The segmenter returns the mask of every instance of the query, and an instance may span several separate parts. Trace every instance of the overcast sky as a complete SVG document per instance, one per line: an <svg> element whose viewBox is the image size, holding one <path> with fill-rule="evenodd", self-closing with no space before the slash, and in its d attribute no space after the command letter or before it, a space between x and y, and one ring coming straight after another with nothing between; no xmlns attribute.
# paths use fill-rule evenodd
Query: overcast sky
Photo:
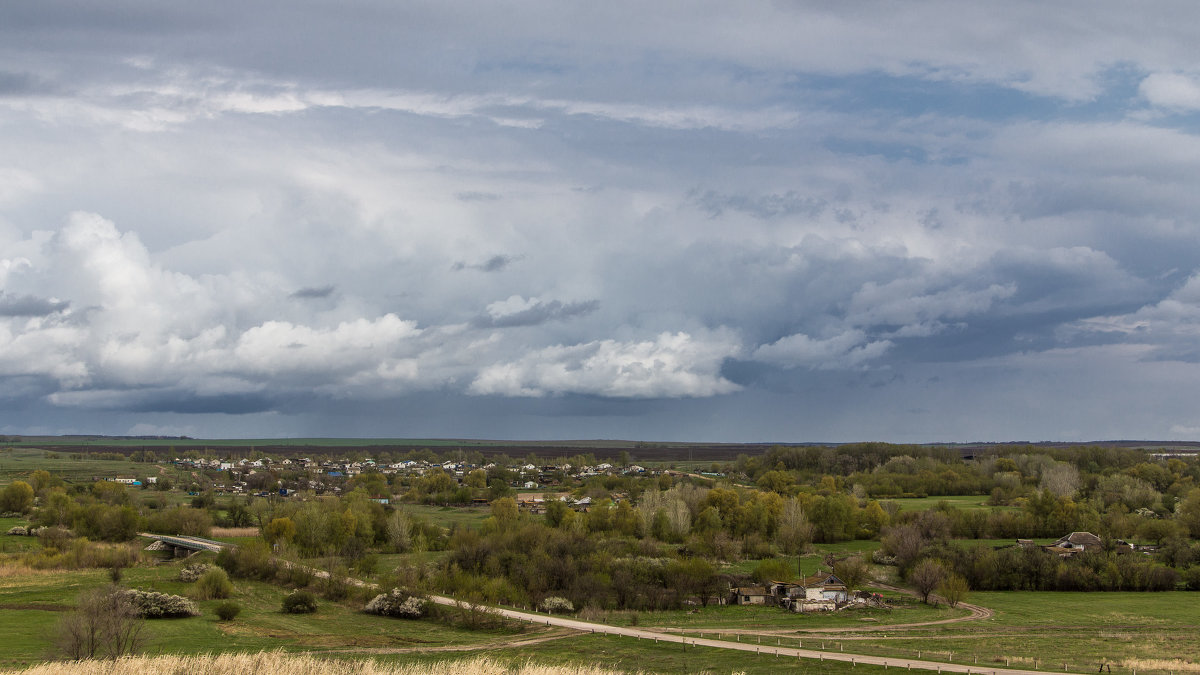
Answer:
<svg viewBox="0 0 1200 675"><path fill-rule="evenodd" d="M1195 2L546 2L94 1L13 1L0 3L0 433L183 434L200 437L366 436L750 441L1199 439L1200 419L1200 8Z"/></svg>

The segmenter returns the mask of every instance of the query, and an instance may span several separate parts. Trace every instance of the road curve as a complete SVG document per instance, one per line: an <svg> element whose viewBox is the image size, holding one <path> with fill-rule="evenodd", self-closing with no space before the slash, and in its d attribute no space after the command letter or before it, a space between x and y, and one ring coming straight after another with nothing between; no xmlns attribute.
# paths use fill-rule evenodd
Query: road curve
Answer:
<svg viewBox="0 0 1200 675"><path fill-rule="evenodd" d="M788 657L792 659L803 658L912 669L914 668L939 672L989 675L1062 675L1057 671L1045 671L987 667L974 664L960 664L825 651L776 646L768 646L707 638L698 638L659 632L645 629L621 627L583 621L557 616L526 612L502 608L486 607L487 610L510 619L549 626L556 626L588 633L614 635L674 644L736 650L779 658ZM438 604L450 606L461 606L461 602L449 597L431 595L429 599Z"/></svg>

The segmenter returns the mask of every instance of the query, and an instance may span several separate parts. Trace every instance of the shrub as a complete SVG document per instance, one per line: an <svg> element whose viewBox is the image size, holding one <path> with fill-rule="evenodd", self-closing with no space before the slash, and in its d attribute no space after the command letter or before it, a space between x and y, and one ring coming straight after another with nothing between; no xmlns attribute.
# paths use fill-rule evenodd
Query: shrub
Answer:
<svg viewBox="0 0 1200 675"><path fill-rule="evenodd" d="M148 517L146 526L149 531L163 534L174 535L209 536L212 528L212 519L207 511L184 506L177 506L173 508L160 510Z"/></svg>
<svg viewBox="0 0 1200 675"><path fill-rule="evenodd" d="M137 609L130 601L126 592L111 586L82 593L76 610L63 616L59 623L57 645L67 657L76 660L104 657L115 658L136 653L143 643L142 631L144 624Z"/></svg>
<svg viewBox="0 0 1200 675"><path fill-rule="evenodd" d="M351 586L347 578L343 573L344 569L330 573L324 580L322 587L322 593L325 598L332 601L338 601L345 600L350 594Z"/></svg>
<svg viewBox="0 0 1200 675"><path fill-rule="evenodd" d="M279 566L277 572L277 579L281 582L300 588L306 587L313 583L315 576L315 572L309 567L302 564L286 562Z"/></svg>
<svg viewBox="0 0 1200 675"><path fill-rule="evenodd" d="M214 609L215 613L221 621L231 621L240 613L242 609L241 605L234 601L226 601L217 605Z"/></svg>
<svg viewBox="0 0 1200 675"><path fill-rule="evenodd" d="M179 574L179 580L185 582L193 582L199 579L213 567L206 563L192 563L182 568Z"/></svg>
<svg viewBox="0 0 1200 675"><path fill-rule="evenodd" d="M1187 589L1194 591L1200 590L1200 566L1193 566L1184 572L1183 577Z"/></svg>
<svg viewBox="0 0 1200 675"><path fill-rule="evenodd" d="M200 611L194 602L181 596L137 589L129 589L122 592L141 617L149 619L160 618L180 618L200 615Z"/></svg>
<svg viewBox="0 0 1200 675"><path fill-rule="evenodd" d="M226 570L232 578L268 579L274 576L276 564L272 559L270 549L264 541L254 541L234 547L224 547L216 558L216 564Z"/></svg>
<svg viewBox="0 0 1200 675"><path fill-rule="evenodd" d="M378 615L402 618L418 619L427 615L429 607L429 601L425 598L410 593L402 589L397 588L387 593L376 595L364 608L365 612Z"/></svg>
<svg viewBox="0 0 1200 675"><path fill-rule="evenodd" d="M21 526L15 526L9 529L7 533L9 535L24 536L28 535L28 528Z"/></svg>
<svg viewBox="0 0 1200 675"><path fill-rule="evenodd" d="M282 611L286 613L295 613L295 614L316 612L317 606L317 601L315 596L311 592L304 590L297 590L284 597L282 604Z"/></svg>
<svg viewBox="0 0 1200 675"><path fill-rule="evenodd" d="M574 611L573 605L568 599L556 596L547 596L539 605L540 609L548 613L563 612L570 612Z"/></svg>
<svg viewBox="0 0 1200 675"><path fill-rule="evenodd" d="M51 548L61 550L65 550L73 538L71 531L65 528L59 527L42 527L37 529L37 536L43 548Z"/></svg>
<svg viewBox="0 0 1200 675"><path fill-rule="evenodd" d="M195 598L202 600L227 598L233 593L234 588L225 570L218 568L212 568L203 574L195 583Z"/></svg>
<svg viewBox="0 0 1200 675"><path fill-rule="evenodd" d="M760 583L768 581L787 581L792 579L796 576L796 572L788 561L780 558L773 558L760 561L755 567L751 575L755 581Z"/></svg>

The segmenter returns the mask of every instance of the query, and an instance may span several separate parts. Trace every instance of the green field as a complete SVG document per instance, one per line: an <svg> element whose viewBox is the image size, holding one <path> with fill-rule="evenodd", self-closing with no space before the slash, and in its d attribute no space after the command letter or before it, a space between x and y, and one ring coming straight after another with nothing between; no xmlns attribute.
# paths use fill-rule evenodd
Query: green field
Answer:
<svg viewBox="0 0 1200 675"><path fill-rule="evenodd" d="M68 482L78 482L91 483L93 477L103 477L159 475L158 465L124 460L107 460L87 458L79 459L71 459L69 453L30 448L18 447L0 454L0 485L5 485L15 480L29 480L29 476L36 470L45 470Z"/></svg>
<svg viewBox="0 0 1200 675"><path fill-rule="evenodd" d="M194 653L273 649L320 651L349 648L425 649L453 645L467 646L504 639L515 631L471 631L430 621L403 621L367 615L357 610L358 604L346 605L322 601L318 612L311 615L283 614L279 608L286 589L258 582L236 581L235 599L245 608L234 622L217 622L212 612L218 601L199 602L203 616L191 618L148 621L146 629L149 638L146 653ZM8 567L0 578L0 667L24 665L52 655L55 627L62 611L69 608L82 590L107 584L107 570L61 571L27 571L14 575ZM191 585L176 581L180 563L126 569L121 585L176 594L186 594Z"/></svg>
<svg viewBox="0 0 1200 675"><path fill-rule="evenodd" d="M460 507L456 506L439 506L415 504L402 504L397 507L411 515L445 528L451 528L455 525L477 526L491 514L489 505Z"/></svg>
<svg viewBox="0 0 1200 675"><path fill-rule="evenodd" d="M987 495L954 495L932 497L883 499L879 501L893 503L897 505L901 511L910 510L927 510L936 506L942 501L958 509L971 510L1002 508L989 506L985 503L991 498Z"/></svg>

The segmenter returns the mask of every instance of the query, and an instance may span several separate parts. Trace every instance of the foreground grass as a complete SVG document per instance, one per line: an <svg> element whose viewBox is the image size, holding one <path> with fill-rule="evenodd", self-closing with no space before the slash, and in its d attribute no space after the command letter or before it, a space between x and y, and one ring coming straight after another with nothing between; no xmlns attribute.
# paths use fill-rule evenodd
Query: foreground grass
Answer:
<svg viewBox="0 0 1200 675"><path fill-rule="evenodd" d="M601 667L577 665L563 666L545 666L516 660L512 661L488 657L479 657L463 660L441 660L428 663L388 664L369 659L326 660L309 655L293 655L273 651L248 654L222 654L218 655L137 657L112 661L92 661L42 664L19 672L29 675L145 675L153 673L202 673L206 675L242 675L249 673L264 675L448 675L468 672L483 675L615 675L616 671Z"/></svg>

